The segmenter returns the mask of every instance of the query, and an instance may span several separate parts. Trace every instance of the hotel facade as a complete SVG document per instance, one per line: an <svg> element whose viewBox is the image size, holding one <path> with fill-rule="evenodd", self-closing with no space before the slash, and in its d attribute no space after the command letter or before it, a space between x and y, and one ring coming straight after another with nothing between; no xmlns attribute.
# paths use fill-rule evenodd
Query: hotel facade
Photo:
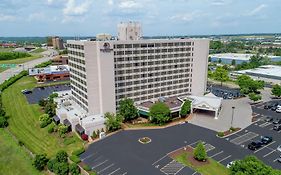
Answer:
<svg viewBox="0 0 281 175"><path fill-rule="evenodd" d="M205 39L192 39L188 38L180 39L141 39L141 29L138 23L126 23L118 26L118 39L110 40L88 40L83 41L71 40L67 41L69 61L72 99L89 114L103 114L106 112L116 112L120 101L125 98L130 98L137 104L150 100L162 97L169 97L193 95L202 96L205 92L207 81L208 60L209 50L209 40Z"/></svg>

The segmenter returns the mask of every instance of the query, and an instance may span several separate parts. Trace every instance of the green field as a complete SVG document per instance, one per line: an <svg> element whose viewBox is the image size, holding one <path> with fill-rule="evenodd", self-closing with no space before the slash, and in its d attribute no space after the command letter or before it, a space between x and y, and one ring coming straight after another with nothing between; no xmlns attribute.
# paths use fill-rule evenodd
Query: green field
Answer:
<svg viewBox="0 0 281 175"><path fill-rule="evenodd" d="M6 110L8 116L10 116L9 123L9 130L20 140L34 153L45 153L49 156L55 155L57 151L62 150L62 149L70 153L74 150L83 146L83 143L74 133L72 139L71 144L66 144L65 138L63 139L54 134L50 134L47 132L47 128L43 129L40 128L38 119L42 112L38 104L33 105L29 105L25 97L21 92L21 90L26 89L33 89L36 85L36 80L32 77L24 77L4 91L2 97L4 106Z"/></svg>
<svg viewBox="0 0 281 175"><path fill-rule="evenodd" d="M38 48L34 50L30 53L41 53L47 50L42 48Z"/></svg>
<svg viewBox="0 0 281 175"><path fill-rule="evenodd" d="M184 153L176 157L176 161L177 161L189 167L190 167L198 172L203 175L230 175L230 173L228 169L221 164L210 158L208 158L209 162L210 163L202 166L193 166L188 160L189 157L194 155L191 154L193 153Z"/></svg>
<svg viewBox="0 0 281 175"><path fill-rule="evenodd" d="M4 48L0 47L0 52L11 52L16 48Z"/></svg>
<svg viewBox="0 0 281 175"><path fill-rule="evenodd" d="M29 155L25 152L23 148L19 146L16 142L5 130L1 129L0 130L0 174L7 175L37 175L41 174L32 166L32 161Z"/></svg>
<svg viewBox="0 0 281 175"><path fill-rule="evenodd" d="M32 55L31 57L21 58L17 59L9 60L0 61L0 64L20 64L30 61L37 59L41 57L40 55Z"/></svg>

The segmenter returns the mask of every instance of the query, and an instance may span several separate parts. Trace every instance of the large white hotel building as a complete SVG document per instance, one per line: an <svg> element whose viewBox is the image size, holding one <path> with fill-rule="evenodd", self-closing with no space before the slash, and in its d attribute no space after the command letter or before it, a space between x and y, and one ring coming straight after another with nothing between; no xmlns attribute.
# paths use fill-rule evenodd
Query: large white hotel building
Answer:
<svg viewBox="0 0 281 175"><path fill-rule="evenodd" d="M70 77L72 90L71 91L74 101L89 114L102 114L106 112L116 112L120 100L127 97L134 100L135 103L140 103L145 101L162 97L170 97L190 95L195 95L202 96L205 92L207 81L207 65L209 50L209 40L205 39L193 39L189 38L179 39L142 39L142 33L140 23L129 22L118 25L118 37L115 39L107 39L111 37L100 37L95 40L71 40L67 41L69 56Z"/></svg>

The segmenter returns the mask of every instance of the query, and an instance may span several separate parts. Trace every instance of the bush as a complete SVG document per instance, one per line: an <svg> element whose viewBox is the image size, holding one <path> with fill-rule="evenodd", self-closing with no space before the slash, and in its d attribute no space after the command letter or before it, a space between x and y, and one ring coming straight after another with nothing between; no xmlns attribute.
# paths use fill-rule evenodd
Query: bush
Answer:
<svg viewBox="0 0 281 175"><path fill-rule="evenodd" d="M53 133L54 132L55 124L53 123L51 123L48 128L48 133Z"/></svg>
<svg viewBox="0 0 281 175"><path fill-rule="evenodd" d="M57 98L58 97L58 93L54 93L50 95L49 98L54 99L52 98Z"/></svg>
<svg viewBox="0 0 281 175"><path fill-rule="evenodd" d="M85 148L82 148L78 149L72 152L72 155L74 155L78 156L85 152Z"/></svg>
<svg viewBox="0 0 281 175"><path fill-rule="evenodd" d="M97 134L96 131L93 131L92 138L97 138Z"/></svg>
<svg viewBox="0 0 281 175"><path fill-rule="evenodd" d="M43 68L48 66L52 64L52 61L51 60L37 65L36 64L35 68Z"/></svg>
<svg viewBox="0 0 281 175"><path fill-rule="evenodd" d="M63 124L59 124L58 129L59 134L61 137L68 132L68 127L67 126Z"/></svg>
<svg viewBox="0 0 281 175"><path fill-rule="evenodd" d="M199 161L205 161L207 157L206 151L204 145L203 146L202 142L199 142L194 150L193 155L194 153L194 158Z"/></svg>
<svg viewBox="0 0 281 175"><path fill-rule="evenodd" d="M190 100L186 100L182 106L180 111L180 115L183 117L187 116L188 113L189 115L191 108L191 101Z"/></svg>
<svg viewBox="0 0 281 175"><path fill-rule="evenodd" d="M150 107L149 111L149 115L151 122L157 124L162 125L170 121L171 119L171 112L169 108L165 103L161 102L157 102Z"/></svg>
<svg viewBox="0 0 281 175"><path fill-rule="evenodd" d="M97 175L97 173L95 172L91 172L90 175Z"/></svg>
<svg viewBox="0 0 281 175"><path fill-rule="evenodd" d="M36 155L33 161L33 163L32 163L35 168L40 171L44 170L44 168L47 164L48 160L46 156L46 154L38 154L40 155Z"/></svg>
<svg viewBox="0 0 281 175"><path fill-rule="evenodd" d="M86 134L82 134L81 138L85 141L88 141L88 135Z"/></svg>
<svg viewBox="0 0 281 175"><path fill-rule="evenodd" d="M28 75L28 72L27 71L23 71L18 74L12 77L7 80L4 81L0 86L0 91L2 91L2 92L7 88L23 77Z"/></svg>
<svg viewBox="0 0 281 175"><path fill-rule="evenodd" d="M43 99L42 99L38 102L39 106L44 107L46 106L47 102L47 100Z"/></svg>
<svg viewBox="0 0 281 175"><path fill-rule="evenodd" d="M8 126L8 121L7 117L3 116L0 116L0 128L4 128Z"/></svg>
<svg viewBox="0 0 281 175"><path fill-rule="evenodd" d="M219 132L218 131L217 136L222 137L224 136L224 132Z"/></svg>
<svg viewBox="0 0 281 175"><path fill-rule="evenodd" d="M83 168L85 171L91 171L91 167L87 165L84 165Z"/></svg>
<svg viewBox="0 0 281 175"><path fill-rule="evenodd" d="M78 156L74 155L73 155L69 157L71 161L72 161L77 164L81 162L81 160Z"/></svg>
<svg viewBox="0 0 281 175"><path fill-rule="evenodd" d="M48 114L44 114L39 117L40 125L41 128L45 128L47 126L52 122L52 118L50 118Z"/></svg>
<svg viewBox="0 0 281 175"><path fill-rule="evenodd" d="M19 147L20 146L24 146L24 142L20 140L18 142Z"/></svg>
<svg viewBox="0 0 281 175"><path fill-rule="evenodd" d="M20 58L30 57L32 56L28 53L22 52L0 52L0 59L1 61L6 60L12 60Z"/></svg>
<svg viewBox="0 0 281 175"><path fill-rule="evenodd" d="M69 170L71 174L72 175L79 175L80 173L80 169L77 164L73 163L74 164L70 164L69 169Z"/></svg>
<svg viewBox="0 0 281 175"><path fill-rule="evenodd" d="M58 162L67 162L68 155L67 154L65 151L62 150L60 151L56 154L56 158Z"/></svg>
<svg viewBox="0 0 281 175"><path fill-rule="evenodd" d="M48 161L47 164L47 168L52 172L54 172L55 164L57 163L56 159L52 159Z"/></svg>

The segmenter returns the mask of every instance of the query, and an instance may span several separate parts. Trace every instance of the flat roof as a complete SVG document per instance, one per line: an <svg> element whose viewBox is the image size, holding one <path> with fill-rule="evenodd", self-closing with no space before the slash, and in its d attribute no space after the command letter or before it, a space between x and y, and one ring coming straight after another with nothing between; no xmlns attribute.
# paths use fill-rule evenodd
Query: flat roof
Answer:
<svg viewBox="0 0 281 175"><path fill-rule="evenodd" d="M244 70L238 71L234 71L239 74L240 74L259 75L269 76L276 77L281 77L281 66L271 65L267 65L263 66L260 66L259 68Z"/></svg>
<svg viewBox="0 0 281 175"><path fill-rule="evenodd" d="M192 105L195 106L199 105L203 103L205 103L209 105L210 106L215 109L219 109L221 105L222 101L222 98L217 97L212 94L208 94L204 96L187 96L187 98L192 100Z"/></svg>
<svg viewBox="0 0 281 175"><path fill-rule="evenodd" d="M29 75L33 75L48 74L57 74L66 73L70 71L70 69L68 65L59 65L57 66L51 66L43 68L33 68L29 69Z"/></svg>
<svg viewBox="0 0 281 175"><path fill-rule="evenodd" d="M148 111L151 106L157 102L164 102L171 110L176 108L180 108L183 102L177 97L170 97L166 98L164 97L160 97L159 99L153 102L152 100L147 101L139 104L140 109L144 109L144 110Z"/></svg>
<svg viewBox="0 0 281 175"><path fill-rule="evenodd" d="M211 54L210 57L214 58L223 59L236 60L249 61L250 59L254 54L250 54L234 53L222 53L220 54ZM281 58L280 56L264 55L260 55L263 56L267 57L271 59Z"/></svg>

